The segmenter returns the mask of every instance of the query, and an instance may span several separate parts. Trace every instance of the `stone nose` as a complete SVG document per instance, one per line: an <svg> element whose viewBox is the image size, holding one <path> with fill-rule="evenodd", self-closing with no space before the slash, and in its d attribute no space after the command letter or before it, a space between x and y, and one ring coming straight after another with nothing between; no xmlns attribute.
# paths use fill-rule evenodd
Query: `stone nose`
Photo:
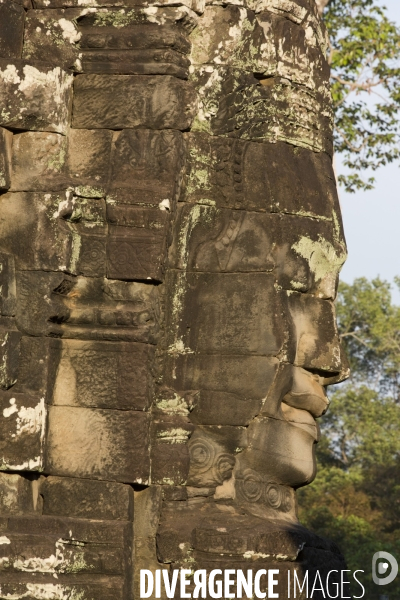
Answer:
<svg viewBox="0 0 400 600"><path fill-rule="evenodd" d="M288 298L289 312L291 317L292 325L293 342L292 349L294 366L298 367L318 376L319 384L323 386L345 380L349 375L349 366L341 344L336 321L335 304L330 300L318 298L314 296L295 292L288 292Z"/></svg>
<svg viewBox="0 0 400 600"><path fill-rule="evenodd" d="M329 401L324 388L320 381L320 377L311 373L300 367L293 367L292 384L290 391L283 397L283 402L287 405L293 408L307 411L315 418L321 417L327 410L329 406Z"/></svg>

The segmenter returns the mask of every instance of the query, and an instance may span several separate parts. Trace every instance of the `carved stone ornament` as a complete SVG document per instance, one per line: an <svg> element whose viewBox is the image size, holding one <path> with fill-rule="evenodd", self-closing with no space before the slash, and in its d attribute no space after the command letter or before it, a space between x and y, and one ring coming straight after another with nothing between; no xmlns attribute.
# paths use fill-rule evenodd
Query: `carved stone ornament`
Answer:
<svg viewBox="0 0 400 600"><path fill-rule="evenodd" d="M338 275L347 255L332 163L332 125L326 31L313 0L0 0L0 600L138 600L140 570L175 569L281 569L282 599L288 574L345 569L343 559L335 545L314 535L299 524L296 512L296 489L313 481L316 471L314 451L319 435L317 420L329 407L325 387L346 378L349 370L339 342L334 307Z"/></svg>

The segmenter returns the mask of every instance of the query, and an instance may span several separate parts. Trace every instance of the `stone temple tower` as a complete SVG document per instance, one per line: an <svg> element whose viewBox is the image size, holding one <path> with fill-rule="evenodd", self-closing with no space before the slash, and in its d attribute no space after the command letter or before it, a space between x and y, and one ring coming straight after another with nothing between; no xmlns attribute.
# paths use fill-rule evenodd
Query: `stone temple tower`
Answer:
<svg viewBox="0 0 400 600"><path fill-rule="evenodd" d="M130 600L139 598L139 570L207 569L279 569L284 575L280 597L285 599L287 574L344 569L338 548L304 529L296 518L296 489L314 480L318 419L328 408L325 386L344 380L348 372L338 339L333 301L346 251L332 162L332 127L326 33L313 0L0 0L0 598L12 600Z"/></svg>

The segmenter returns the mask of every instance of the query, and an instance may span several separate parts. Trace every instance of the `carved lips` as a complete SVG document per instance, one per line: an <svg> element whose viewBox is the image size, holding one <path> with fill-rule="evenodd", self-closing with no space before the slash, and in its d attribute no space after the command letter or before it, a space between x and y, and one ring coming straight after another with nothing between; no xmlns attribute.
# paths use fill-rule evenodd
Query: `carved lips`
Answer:
<svg viewBox="0 0 400 600"><path fill-rule="evenodd" d="M319 436L319 428L315 419L322 416L327 410L329 406L329 401L324 388L319 382L321 378L317 375L311 373L299 367L294 367L292 389L284 397L282 403L282 409L285 419L294 425L306 431L318 442Z"/></svg>

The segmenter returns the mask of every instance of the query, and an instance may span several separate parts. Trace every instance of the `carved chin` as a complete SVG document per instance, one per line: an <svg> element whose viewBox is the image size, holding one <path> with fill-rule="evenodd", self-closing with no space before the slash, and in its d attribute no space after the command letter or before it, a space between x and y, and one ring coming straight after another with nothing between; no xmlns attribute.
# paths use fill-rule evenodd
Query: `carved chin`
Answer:
<svg viewBox="0 0 400 600"><path fill-rule="evenodd" d="M304 427L304 423L292 423L285 420L267 418L258 419L250 428L249 435L249 446L240 457L241 470L250 468L260 473L264 480L294 488L302 486L312 482L316 473L316 465L314 451L317 434L317 428Z"/></svg>
<svg viewBox="0 0 400 600"><path fill-rule="evenodd" d="M309 484L314 480L316 473L315 446L315 438L311 434L296 426L288 423L286 427L287 430L285 438L281 438L278 443L271 444L269 451L270 460L268 469L272 479L294 488L300 487Z"/></svg>

